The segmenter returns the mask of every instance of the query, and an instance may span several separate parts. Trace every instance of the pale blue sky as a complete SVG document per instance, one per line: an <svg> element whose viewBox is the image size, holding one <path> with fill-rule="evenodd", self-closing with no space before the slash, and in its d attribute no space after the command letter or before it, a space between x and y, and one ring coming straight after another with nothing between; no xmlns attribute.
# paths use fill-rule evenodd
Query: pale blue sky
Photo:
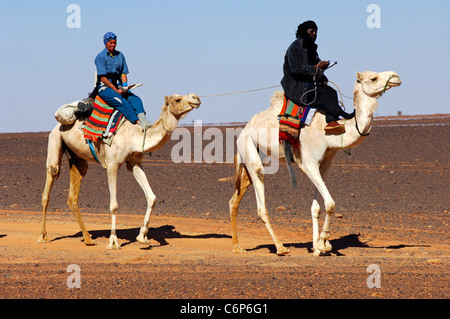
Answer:
<svg viewBox="0 0 450 319"><path fill-rule="evenodd" d="M302 1L298 0L229 0L225 1L201 0L129 1L33 1L15 0L0 2L1 57L3 61L1 111L0 132L27 132L50 131L56 123L54 112L62 105L86 97L94 85L94 58L103 48L102 35L110 30L118 35L118 49L125 54L130 71L129 83L143 82L144 86L133 91L143 99L149 120L155 121L158 116L165 95L195 93L201 96L254 89L278 85L282 76L282 65L286 49L295 38L295 31L299 23L312 19L319 25L317 45L320 57L325 60L338 60L338 65L327 71L327 76L341 88L342 93L352 96L356 71L396 71L403 80L403 85L390 91L380 99L376 115L395 115L399 111L407 115L449 113L450 99L448 94L450 66L449 57L450 1L444 0L415 1L393 0ZM203 98L201 108L190 113L183 123L201 120L205 123L240 122L249 120L252 115L268 107L274 89L251 93L218 97ZM81 8L81 28L67 28L66 21L70 14L65 11L72 2ZM381 28L368 28L366 21L370 14L366 10L372 2L381 8ZM348 111L353 109L351 100L343 99Z"/></svg>

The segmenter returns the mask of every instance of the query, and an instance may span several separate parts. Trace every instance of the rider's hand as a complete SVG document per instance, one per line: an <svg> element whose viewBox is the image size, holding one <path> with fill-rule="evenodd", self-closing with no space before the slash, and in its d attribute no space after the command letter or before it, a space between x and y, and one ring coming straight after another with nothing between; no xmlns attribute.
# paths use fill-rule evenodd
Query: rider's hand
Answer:
<svg viewBox="0 0 450 319"><path fill-rule="evenodd" d="M323 70L328 68L328 67L330 63L326 61L320 61L317 65L317 67Z"/></svg>
<svg viewBox="0 0 450 319"><path fill-rule="evenodd" d="M119 86L119 88L118 88L122 93L120 94L126 94L128 91L129 90L128 87Z"/></svg>

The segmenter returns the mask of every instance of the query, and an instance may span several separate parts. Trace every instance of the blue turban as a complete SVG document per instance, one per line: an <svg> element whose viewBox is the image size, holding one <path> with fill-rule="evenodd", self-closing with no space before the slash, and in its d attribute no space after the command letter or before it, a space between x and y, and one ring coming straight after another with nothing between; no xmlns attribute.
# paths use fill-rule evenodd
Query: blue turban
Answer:
<svg viewBox="0 0 450 319"><path fill-rule="evenodd" d="M118 38L117 37L114 33L110 32L107 32L103 37L103 41L106 46L106 43L110 41L110 40L114 40Z"/></svg>

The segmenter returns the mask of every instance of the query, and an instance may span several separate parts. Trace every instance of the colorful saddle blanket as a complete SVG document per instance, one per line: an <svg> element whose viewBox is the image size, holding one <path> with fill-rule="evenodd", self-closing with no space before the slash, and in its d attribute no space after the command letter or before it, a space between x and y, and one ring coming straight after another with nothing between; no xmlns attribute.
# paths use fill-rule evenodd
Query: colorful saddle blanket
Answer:
<svg viewBox="0 0 450 319"><path fill-rule="evenodd" d="M121 119L124 116L120 112L106 104L98 95L93 102L93 110L91 115L84 123L83 128L84 138L89 140L96 141L100 138L105 138L110 135L115 133L117 129Z"/></svg>
<svg viewBox="0 0 450 319"><path fill-rule="evenodd" d="M280 114L278 115L279 123L279 139L281 144L284 140L288 142L294 146L298 146L299 142L299 134L301 125L304 124L309 125L316 110L308 106L299 106L290 100L285 97L282 108Z"/></svg>

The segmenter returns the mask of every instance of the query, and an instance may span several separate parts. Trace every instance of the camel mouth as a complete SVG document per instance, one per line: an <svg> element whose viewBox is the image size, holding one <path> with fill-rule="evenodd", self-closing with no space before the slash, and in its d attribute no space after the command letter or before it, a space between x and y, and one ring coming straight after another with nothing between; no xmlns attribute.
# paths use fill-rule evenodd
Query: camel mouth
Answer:
<svg viewBox="0 0 450 319"><path fill-rule="evenodd" d="M178 115L182 116L183 117L187 115L187 113L188 113L194 109L195 109L199 108L200 104L200 100L199 102L195 102L191 101L193 102L187 102L187 105L185 105L185 108L180 111L179 111Z"/></svg>
<svg viewBox="0 0 450 319"><path fill-rule="evenodd" d="M400 86L402 83L401 79L396 75L393 76L389 79L387 87L390 89L390 88Z"/></svg>
<svg viewBox="0 0 450 319"><path fill-rule="evenodd" d="M198 108L199 107L201 103L199 102L189 102L189 105L195 108Z"/></svg>
<svg viewBox="0 0 450 319"><path fill-rule="evenodd" d="M193 93L189 94L188 93L189 98L188 103L191 107L196 108L198 108L200 106L201 102L200 98L195 94L191 94Z"/></svg>
<svg viewBox="0 0 450 319"><path fill-rule="evenodd" d="M397 87L401 85L402 83L401 79L396 75L392 75L388 80L388 81L385 85L380 93L382 94L387 91L394 87Z"/></svg>
<svg viewBox="0 0 450 319"><path fill-rule="evenodd" d="M386 88L382 91L387 91L393 87L397 87L401 85L401 80L398 84L398 82L389 82L386 86Z"/></svg>

